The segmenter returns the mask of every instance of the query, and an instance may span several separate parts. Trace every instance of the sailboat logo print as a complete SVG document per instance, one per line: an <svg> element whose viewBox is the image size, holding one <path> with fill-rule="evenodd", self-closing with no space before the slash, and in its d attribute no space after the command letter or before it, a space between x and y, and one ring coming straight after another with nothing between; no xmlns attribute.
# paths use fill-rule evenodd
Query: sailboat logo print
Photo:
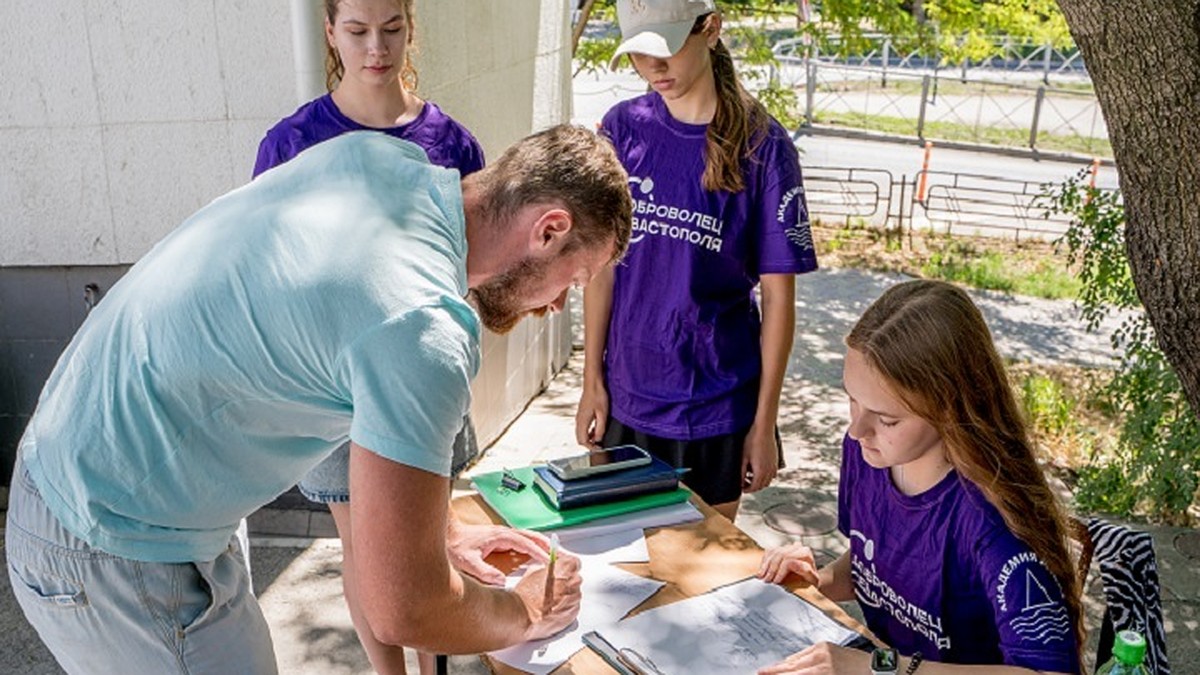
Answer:
<svg viewBox="0 0 1200 675"><path fill-rule="evenodd" d="M1043 584L1031 569L1025 569L1024 604L1017 616L1010 621L1011 628L1024 639L1044 643L1066 639L1070 632L1070 621L1065 605L1053 600Z"/></svg>

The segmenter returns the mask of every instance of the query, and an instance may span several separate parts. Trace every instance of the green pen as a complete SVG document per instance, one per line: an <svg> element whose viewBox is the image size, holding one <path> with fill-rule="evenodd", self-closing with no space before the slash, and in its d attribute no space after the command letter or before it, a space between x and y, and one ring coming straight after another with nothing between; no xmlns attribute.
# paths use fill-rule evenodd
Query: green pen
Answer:
<svg viewBox="0 0 1200 675"><path fill-rule="evenodd" d="M557 534L550 535L549 565L548 563L545 589L544 594L544 605L546 610L553 606L554 574L555 564L558 556L559 542Z"/></svg>

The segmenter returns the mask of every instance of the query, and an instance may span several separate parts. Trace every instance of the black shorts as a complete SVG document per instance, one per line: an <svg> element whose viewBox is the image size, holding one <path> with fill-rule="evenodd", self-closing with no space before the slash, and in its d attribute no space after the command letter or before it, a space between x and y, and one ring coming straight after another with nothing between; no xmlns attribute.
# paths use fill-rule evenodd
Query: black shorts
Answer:
<svg viewBox="0 0 1200 675"><path fill-rule="evenodd" d="M660 437L638 431L609 416L601 445L605 447L628 444L639 446L675 467L690 469L680 477L684 484L710 505L718 505L736 501L741 497L745 478L742 474L743 445L749 428L734 433L693 440L679 440ZM783 467L782 442L777 428L775 434L779 457L779 467Z"/></svg>

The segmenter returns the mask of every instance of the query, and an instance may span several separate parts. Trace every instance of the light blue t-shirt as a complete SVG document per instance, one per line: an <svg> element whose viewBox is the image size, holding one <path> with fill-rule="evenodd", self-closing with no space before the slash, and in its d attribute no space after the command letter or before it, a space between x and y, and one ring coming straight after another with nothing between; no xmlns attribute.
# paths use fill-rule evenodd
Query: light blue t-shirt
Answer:
<svg viewBox="0 0 1200 675"><path fill-rule="evenodd" d="M239 520L282 493L347 438L387 458L440 475L449 475L452 441L469 406L469 383L479 366L479 321L463 296L467 293L465 228L459 173L430 165L418 146L374 132L356 132L322 143L200 210L139 261L91 313L54 368L21 444L24 461L50 509L70 531L97 548L125 557L162 563L212 559L224 549Z"/></svg>

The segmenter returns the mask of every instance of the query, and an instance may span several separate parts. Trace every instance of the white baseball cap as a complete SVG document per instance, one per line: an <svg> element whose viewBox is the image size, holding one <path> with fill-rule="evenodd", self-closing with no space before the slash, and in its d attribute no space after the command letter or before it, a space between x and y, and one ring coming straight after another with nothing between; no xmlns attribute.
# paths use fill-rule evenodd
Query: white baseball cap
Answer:
<svg viewBox="0 0 1200 675"><path fill-rule="evenodd" d="M643 54L660 58L669 58L680 50L688 37L697 17L717 11L714 0L617 0L617 10L622 39L610 63L610 68L615 68L620 56L630 53Z"/></svg>

